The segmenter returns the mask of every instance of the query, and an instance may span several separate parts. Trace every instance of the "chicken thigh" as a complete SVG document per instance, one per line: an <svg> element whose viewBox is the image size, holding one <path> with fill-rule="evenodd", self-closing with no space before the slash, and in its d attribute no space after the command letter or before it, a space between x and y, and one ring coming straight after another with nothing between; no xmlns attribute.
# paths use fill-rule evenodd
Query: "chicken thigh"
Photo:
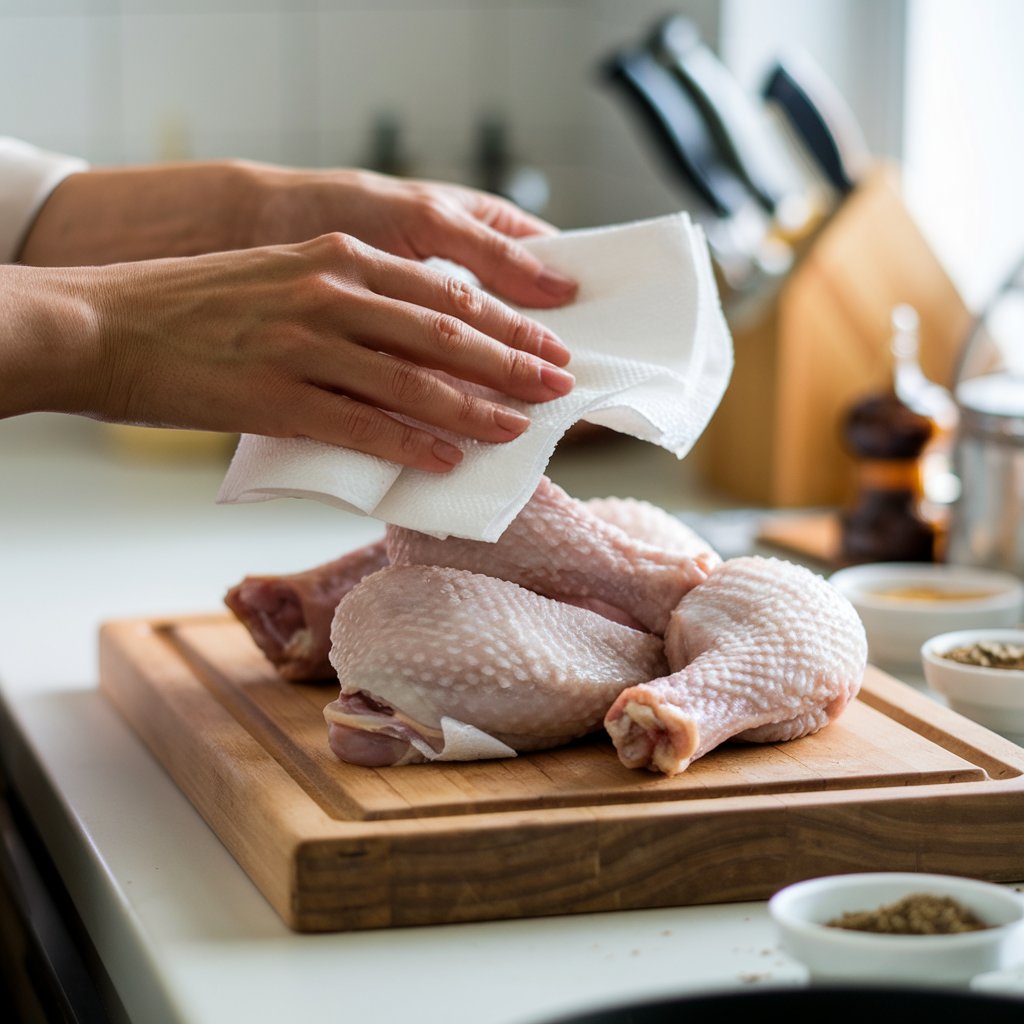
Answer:
<svg viewBox="0 0 1024 1024"><path fill-rule="evenodd" d="M676 775L710 750L731 738L754 742L779 742L814 733L840 714L858 692L868 658L864 627L851 604L820 576L806 568L780 559L750 556L727 560L713 570L707 580L685 595L671 616L665 637L666 655L672 673L623 690L610 709L604 723L624 764Z"/></svg>
<svg viewBox="0 0 1024 1024"><path fill-rule="evenodd" d="M441 539L391 525L387 527L387 547L390 564L451 566L509 581L551 598L564 601L594 600L622 611L653 633L663 635L670 613L684 594L703 580L719 558L710 549L693 556L640 541L598 516L544 476L532 497L496 542L488 543L451 537Z"/></svg>
<svg viewBox="0 0 1024 1024"><path fill-rule="evenodd" d="M404 764L440 759L476 759L557 746L600 728L607 708L623 689L667 672L662 639L625 627L585 609L555 601L507 581L445 566L387 566L362 581L339 605L333 622L331 659L341 685L340 697L325 708L330 747L341 760L369 766Z"/></svg>

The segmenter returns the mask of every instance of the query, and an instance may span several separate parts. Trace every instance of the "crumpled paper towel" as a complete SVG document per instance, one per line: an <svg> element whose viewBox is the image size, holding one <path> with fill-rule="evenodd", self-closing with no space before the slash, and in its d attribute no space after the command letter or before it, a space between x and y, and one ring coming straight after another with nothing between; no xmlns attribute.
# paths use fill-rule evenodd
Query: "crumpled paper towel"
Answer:
<svg viewBox="0 0 1024 1024"><path fill-rule="evenodd" d="M523 243L549 265L579 281L578 297L564 308L522 311L552 329L573 352L568 368L577 380L572 392L551 402L532 404L500 399L530 415L531 426L515 440L500 444L457 440L465 458L454 470L441 475L410 469L377 457L307 439L280 439L246 435L241 438L217 498L219 503L252 502L287 496L310 498L427 534L495 541L533 493L560 438L580 419L652 442L683 458L704 430L725 391L733 366L732 341L722 312L704 234L684 212L634 223L525 239Z"/></svg>

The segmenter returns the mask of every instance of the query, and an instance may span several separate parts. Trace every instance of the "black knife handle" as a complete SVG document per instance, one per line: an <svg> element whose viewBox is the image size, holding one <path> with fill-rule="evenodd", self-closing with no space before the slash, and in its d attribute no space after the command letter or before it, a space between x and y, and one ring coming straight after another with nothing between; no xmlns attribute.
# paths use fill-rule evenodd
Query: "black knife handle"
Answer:
<svg viewBox="0 0 1024 1024"><path fill-rule="evenodd" d="M648 44L651 51L676 77L681 87L692 94L712 133L733 166L745 181L762 207L773 215L787 198L802 191L796 169L788 167L780 146L758 101L748 95L734 75L702 41L694 24L686 16L674 15L660 21L654 28Z"/></svg>
<svg viewBox="0 0 1024 1024"><path fill-rule="evenodd" d="M729 217L750 201L745 186L718 159L716 145L694 100L678 87L671 73L646 51L621 51L606 61L602 69L605 79L620 89L636 106L673 171L687 182L719 217Z"/></svg>
<svg viewBox="0 0 1024 1024"><path fill-rule="evenodd" d="M781 62L776 64L764 83L762 94L765 99L773 101L779 106L830 182L842 194L847 194L854 189L856 182L834 134L821 110L787 68Z"/></svg>

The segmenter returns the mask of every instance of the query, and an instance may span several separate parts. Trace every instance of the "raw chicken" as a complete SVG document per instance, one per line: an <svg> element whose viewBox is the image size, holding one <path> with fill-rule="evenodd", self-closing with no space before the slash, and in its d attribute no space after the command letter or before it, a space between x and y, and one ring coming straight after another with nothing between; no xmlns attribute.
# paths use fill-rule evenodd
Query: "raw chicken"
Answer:
<svg viewBox="0 0 1024 1024"><path fill-rule="evenodd" d="M667 670L662 639L615 623L590 611L555 601L503 580L445 566L389 566L364 579L339 605L333 624L331 659L341 685L340 697L325 709L331 747L341 760L369 766L404 764L436 759L472 759L554 747L600 728L607 709L622 689L663 674Z"/></svg>
<svg viewBox="0 0 1024 1024"><path fill-rule="evenodd" d="M585 504L572 498L544 476L532 497L496 542L490 543L453 538L439 539L390 524L387 529L387 548L391 564L450 566L504 579L551 598L563 601L593 600L622 611L652 633L663 634L671 612L685 593L702 581L719 558L708 550L694 557L637 540L589 510Z"/></svg>
<svg viewBox="0 0 1024 1024"><path fill-rule="evenodd" d="M331 623L338 603L361 579L387 564L385 541L381 539L349 553L333 561L299 573L274 576L248 576L228 591L224 599L227 606L246 627L259 647L284 678L291 680L331 679L335 674L329 660Z"/></svg>
<svg viewBox="0 0 1024 1024"><path fill-rule="evenodd" d="M275 576L249 576L228 591L224 602L249 631L258 646L286 679L294 681L333 678L334 671L329 661L331 619L339 602L361 578L389 563L383 539L330 562L302 572ZM583 502L587 509L635 539L692 557L708 567L721 560L706 541L669 513L648 502L630 498L606 497ZM596 598L567 594L562 599L634 628L643 629L642 624L622 610Z"/></svg>
<svg viewBox="0 0 1024 1024"><path fill-rule="evenodd" d="M859 690L868 656L863 625L849 601L818 575L801 566L775 558L743 557L724 561L706 581L686 595L672 614L664 642L671 673L622 691L610 709L604 723L624 765L676 775L713 748L731 738L754 742L779 742L814 733L837 717Z"/></svg>
<svg viewBox="0 0 1024 1024"><path fill-rule="evenodd" d="M677 518L663 509L649 502L631 498L607 497L589 499L583 503L590 512L620 529L632 538L669 551L689 556L698 560L709 568L719 563L722 559L706 540Z"/></svg>

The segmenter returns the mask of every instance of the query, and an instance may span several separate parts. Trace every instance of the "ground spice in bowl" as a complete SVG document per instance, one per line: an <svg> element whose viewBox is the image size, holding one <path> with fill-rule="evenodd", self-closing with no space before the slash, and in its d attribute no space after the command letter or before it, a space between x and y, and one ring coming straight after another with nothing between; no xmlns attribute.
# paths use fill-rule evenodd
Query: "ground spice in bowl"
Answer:
<svg viewBox="0 0 1024 1024"><path fill-rule="evenodd" d="M967 665L1005 669L1024 669L1024 645L991 641L984 641L954 648L942 654L944 658Z"/></svg>
<svg viewBox="0 0 1024 1024"><path fill-rule="evenodd" d="M825 923L830 927L877 933L915 935L929 935L950 934L981 930L991 927L960 902L950 897L924 893L912 893L895 902L881 906L873 910L847 912Z"/></svg>

